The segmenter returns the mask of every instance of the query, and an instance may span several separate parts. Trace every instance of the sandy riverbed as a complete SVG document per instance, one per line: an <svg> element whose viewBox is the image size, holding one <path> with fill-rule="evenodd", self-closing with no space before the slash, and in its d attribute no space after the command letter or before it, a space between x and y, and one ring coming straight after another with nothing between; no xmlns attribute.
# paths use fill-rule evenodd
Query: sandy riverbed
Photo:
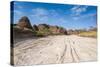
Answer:
<svg viewBox="0 0 100 67"><path fill-rule="evenodd" d="M56 36L51 36L35 39L28 39L18 42L15 44L13 45L19 45L15 47L14 48L14 64L17 65L26 65L47 64L63 63L77 62L88 61L96 61L97 59L97 39L93 38L81 37L73 35L65 36L67 35L58 35Z"/></svg>

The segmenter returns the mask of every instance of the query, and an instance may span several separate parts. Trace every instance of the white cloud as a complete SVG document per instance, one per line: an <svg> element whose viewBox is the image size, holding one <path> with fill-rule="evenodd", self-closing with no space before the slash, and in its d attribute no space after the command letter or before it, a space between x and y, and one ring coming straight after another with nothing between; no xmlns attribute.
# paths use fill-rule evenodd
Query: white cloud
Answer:
<svg viewBox="0 0 100 67"><path fill-rule="evenodd" d="M92 14L87 14L80 17L82 18L93 17L94 17L98 14L94 13L90 13Z"/></svg>
<svg viewBox="0 0 100 67"><path fill-rule="evenodd" d="M94 17L92 18L96 17L97 14L95 13L89 13L91 14L86 14L78 16L73 16L72 18L73 20L77 20L87 18L89 18Z"/></svg>
<svg viewBox="0 0 100 67"><path fill-rule="evenodd" d="M40 8L35 8L33 9L32 10L32 14L30 16L31 18L35 18L33 19L40 22L40 23L44 22L43 23L48 21L48 11L46 9Z"/></svg>
<svg viewBox="0 0 100 67"><path fill-rule="evenodd" d="M80 15L81 13L86 11L88 6L75 6L71 8L71 11L73 15Z"/></svg>
<svg viewBox="0 0 100 67"><path fill-rule="evenodd" d="M45 9L41 8L34 8L33 10L32 8L33 15L42 16L49 14L47 13L49 12Z"/></svg>
<svg viewBox="0 0 100 67"><path fill-rule="evenodd" d="M55 10L51 9L53 10L49 10L49 14L53 17L58 17L59 15L59 13Z"/></svg>
<svg viewBox="0 0 100 67"><path fill-rule="evenodd" d="M72 13L71 14L72 19L74 20L78 20L84 16L85 18L85 15L82 15L82 13L87 11L88 6L77 6L79 5L75 6L70 9Z"/></svg>
<svg viewBox="0 0 100 67"><path fill-rule="evenodd" d="M47 16L58 17L59 15L57 11L52 9L50 10L49 10L42 8L36 8L32 9L32 15L30 16L42 16L40 17Z"/></svg>
<svg viewBox="0 0 100 67"><path fill-rule="evenodd" d="M30 15L32 19L33 17L33 21L37 23L43 23L54 24L55 26L55 23L62 23L60 24L65 23L63 24L67 23L66 19L65 19L62 17L60 16L59 18L59 13L55 10L51 9L49 10L41 8L35 8L33 9L32 10L32 14Z"/></svg>

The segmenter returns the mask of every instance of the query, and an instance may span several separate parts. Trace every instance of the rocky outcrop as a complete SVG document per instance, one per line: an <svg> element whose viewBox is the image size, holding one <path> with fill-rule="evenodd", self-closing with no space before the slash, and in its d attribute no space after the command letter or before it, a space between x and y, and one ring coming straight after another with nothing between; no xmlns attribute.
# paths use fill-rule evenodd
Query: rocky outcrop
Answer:
<svg viewBox="0 0 100 67"><path fill-rule="evenodd" d="M13 34L15 38L29 37L36 36L42 36L55 35L59 35L63 34L66 35L67 33L66 29L65 29L62 27L49 25L47 24L40 24L36 25L34 24L32 28L29 18L28 20L28 17L25 16L23 17L19 20L18 24L14 24L12 25L13 27Z"/></svg>
<svg viewBox="0 0 100 67"><path fill-rule="evenodd" d="M18 26L22 29L27 28L32 29L32 27L29 19L27 18L29 17L23 16L19 21L17 25Z"/></svg>
<svg viewBox="0 0 100 67"><path fill-rule="evenodd" d="M24 16L23 17L22 16L20 20L19 18L18 24L14 24L12 25L13 29L12 32L13 30L13 37L14 39L19 38L25 38L34 36L34 32L29 19L27 18L29 17Z"/></svg>
<svg viewBox="0 0 100 67"><path fill-rule="evenodd" d="M49 29L49 25L45 24L40 24L39 23L38 28L40 31L45 29L45 28Z"/></svg>
<svg viewBox="0 0 100 67"><path fill-rule="evenodd" d="M41 33L43 33L45 35L46 34L47 35L60 34L67 34L66 28L65 30L63 27L55 26L53 26L45 24L40 24L38 25L33 25L33 29L38 32Z"/></svg>
<svg viewBox="0 0 100 67"><path fill-rule="evenodd" d="M50 30L52 33L53 34L67 34L67 33L66 29L62 28L63 27L54 26L50 26Z"/></svg>

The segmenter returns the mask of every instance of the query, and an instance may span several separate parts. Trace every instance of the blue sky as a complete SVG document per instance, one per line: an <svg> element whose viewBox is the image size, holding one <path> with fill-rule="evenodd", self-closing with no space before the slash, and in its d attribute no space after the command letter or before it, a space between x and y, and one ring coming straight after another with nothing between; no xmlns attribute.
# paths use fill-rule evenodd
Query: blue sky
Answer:
<svg viewBox="0 0 100 67"><path fill-rule="evenodd" d="M76 5L60 4L43 3L31 2L21 2L15 1L11 3L13 6L13 10L10 11L13 13L14 20L13 21L14 23L18 23L18 20L23 16L27 16L29 18L32 25L35 24L40 24L45 23L50 25L54 25L61 26L67 29L80 29L89 28L91 26L96 27L96 20L97 12L97 8L96 6L80 5Z"/></svg>

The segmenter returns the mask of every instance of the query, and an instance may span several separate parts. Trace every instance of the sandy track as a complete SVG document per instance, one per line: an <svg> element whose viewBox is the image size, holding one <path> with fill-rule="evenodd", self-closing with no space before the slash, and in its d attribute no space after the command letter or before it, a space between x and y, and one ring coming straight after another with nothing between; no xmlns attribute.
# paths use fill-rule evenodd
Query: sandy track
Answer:
<svg viewBox="0 0 100 67"><path fill-rule="evenodd" d="M47 64L62 63L78 62L85 61L96 61L97 59L97 42L96 42L97 40L92 38L82 37L77 36L73 35L68 36L64 35L59 35L57 36L50 36L42 38L36 39L30 39L23 41L22 40L21 42L14 44L19 46L14 47L14 64L17 65L27 65L42 64Z"/></svg>

